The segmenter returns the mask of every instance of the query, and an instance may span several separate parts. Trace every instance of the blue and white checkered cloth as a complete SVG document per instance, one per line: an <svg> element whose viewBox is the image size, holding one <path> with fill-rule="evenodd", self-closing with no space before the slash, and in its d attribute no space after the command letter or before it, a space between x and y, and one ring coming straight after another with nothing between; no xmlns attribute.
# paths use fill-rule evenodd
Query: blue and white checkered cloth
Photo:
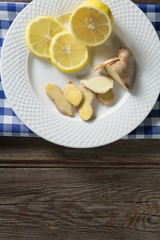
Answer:
<svg viewBox="0 0 160 240"><path fill-rule="evenodd" d="M4 93L2 86L1 79L0 80L0 136L35 136L35 134L30 130L19 120L10 107ZM127 139L135 139L156 138L160 138L160 96L153 109L148 116L140 126L131 133L124 138ZM17 15L27 4L21 3L9 3L1 2L0 5L0 53L2 47L3 41L8 29ZM152 23L156 30L160 38L160 4L150 5L144 5L140 4L142 5L138 5L143 12L145 13Z"/></svg>

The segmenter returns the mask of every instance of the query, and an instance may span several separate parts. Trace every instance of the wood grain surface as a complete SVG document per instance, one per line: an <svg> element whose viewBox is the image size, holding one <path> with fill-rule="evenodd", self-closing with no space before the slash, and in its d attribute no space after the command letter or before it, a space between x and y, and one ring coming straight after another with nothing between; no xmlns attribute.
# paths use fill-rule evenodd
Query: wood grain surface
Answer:
<svg viewBox="0 0 160 240"><path fill-rule="evenodd" d="M160 140L121 140L109 145L93 149L75 149L62 147L48 142L40 138L30 138L0 137L0 240L100 240L160 240ZM160 3L160 0L141 0L133 2L138 3Z"/></svg>
<svg viewBox="0 0 160 240"><path fill-rule="evenodd" d="M27 168L14 168L12 169L0 169L0 239L12 240L16 239L63 240L70 240L74 239L82 240L86 239L95 240L105 239L112 240L138 240L142 239L151 240L160 240L160 232L160 174L160 170L120 170L93 168L45 168L41 169Z"/></svg>
<svg viewBox="0 0 160 240"><path fill-rule="evenodd" d="M160 141L158 140L121 140L109 145L97 148L91 149L75 149L58 146L48 142L40 138L13 138L3 137L3 138L0 144L0 166L3 167L57 167L69 167L73 168L80 167L91 167L124 168L143 168L141 169L150 168L160 168L160 149L159 151Z"/></svg>

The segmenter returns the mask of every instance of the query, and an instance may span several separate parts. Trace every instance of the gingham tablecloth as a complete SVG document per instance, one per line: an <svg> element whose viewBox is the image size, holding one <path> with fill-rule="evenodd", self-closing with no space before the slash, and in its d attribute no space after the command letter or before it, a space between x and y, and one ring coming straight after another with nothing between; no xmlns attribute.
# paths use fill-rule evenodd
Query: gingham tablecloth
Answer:
<svg viewBox="0 0 160 240"><path fill-rule="evenodd" d="M0 80L0 136L34 136L36 135L24 125L18 118L10 107L4 93L2 86L1 79ZM138 128L137 128L131 133L124 138L127 139L135 139L156 138L160 138L160 96L154 107L148 116ZM8 29L17 15L27 4L21 3L9 3L1 2L0 5L0 53L2 46L3 42ZM152 5L144 5L140 4L142 5L138 5L143 12L145 13L152 23L156 30L160 38L160 4ZM159 79L160 81L160 76L157 76Z"/></svg>

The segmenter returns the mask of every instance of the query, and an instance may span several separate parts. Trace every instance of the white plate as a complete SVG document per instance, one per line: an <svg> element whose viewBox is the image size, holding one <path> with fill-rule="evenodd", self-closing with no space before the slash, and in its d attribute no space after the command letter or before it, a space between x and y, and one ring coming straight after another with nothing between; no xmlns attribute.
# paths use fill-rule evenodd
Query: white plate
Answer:
<svg viewBox="0 0 160 240"><path fill-rule="evenodd" d="M160 86L160 45L158 37L152 25L146 17L131 1L125 0L105 0L104 2L110 6L114 17L115 25L114 32L108 42L102 46L94 50L90 51L90 61L87 67L78 73L74 74L62 74L56 69L46 60L39 59L28 53L24 39L25 29L30 20L40 15L51 15L56 17L72 11L81 3L81 0L35 0L25 8L18 16L9 30L4 43L2 53L2 81L5 92L10 104L17 115L30 129L38 135L47 140L57 144L70 147L83 148L95 147L107 144L115 141L126 135L139 125L145 118L151 110L159 94ZM103 106L95 102L94 108L96 117L91 122L83 122L76 113L73 118L64 116L58 112L54 105L46 95L44 89L45 85L49 82L58 84L64 88L67 79L73 80L77 84L80 79L93 74L92 69L96 64L115 55L119 46L129 46L133 53L136 64L136 70L134 82L131 92L129 93L124 92L119 86L115 85L115 92L117 97L115 105L110 107Z"/></svg>

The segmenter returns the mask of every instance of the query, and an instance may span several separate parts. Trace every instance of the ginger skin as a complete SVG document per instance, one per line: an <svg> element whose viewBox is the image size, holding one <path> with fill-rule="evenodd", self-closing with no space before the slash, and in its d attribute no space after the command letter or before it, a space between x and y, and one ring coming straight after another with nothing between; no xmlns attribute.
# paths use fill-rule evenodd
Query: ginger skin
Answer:
<svg viewBox="0 0 160 240"><path fill-rule="evenodd" d="M100 102L105 105L109 105L113 104L114 100L115 100L115 96L112 90L110 89L109 91L104 94L96 94L97 97Z"/></svg>
<svg viewBox="0 0 160 240"><path fill-rule="evenodd" d="M109 75L117 82L127 91L130 89L132 81L133 75L133 57L131 51L127 48L119 48L118 53L118 57L113 58L106 61L100 64L96 67L93 69L96 71L102 69L100 68L105 68Z"/></svg>
<svg viewBox="0 0 160 240"><path fill-rule="evenodd" d="M93 110L92 103L94 99L94 93L85 87L82 87L81 90L83 94L83 98L81 103L80 104L77 109L79 113L79 114L83 121L87 121L90 120L93 114Z"/></svg>
<svg viewBox="0 0 160 240"><path fill-rule="evenodd" d="M58 110L62 113L68 116L72 116L73 114L73 109L72 105L68 102L64 96L62 91L57 85L51 84L47 84L45 89L48 96L54 103Z"/></svg>

